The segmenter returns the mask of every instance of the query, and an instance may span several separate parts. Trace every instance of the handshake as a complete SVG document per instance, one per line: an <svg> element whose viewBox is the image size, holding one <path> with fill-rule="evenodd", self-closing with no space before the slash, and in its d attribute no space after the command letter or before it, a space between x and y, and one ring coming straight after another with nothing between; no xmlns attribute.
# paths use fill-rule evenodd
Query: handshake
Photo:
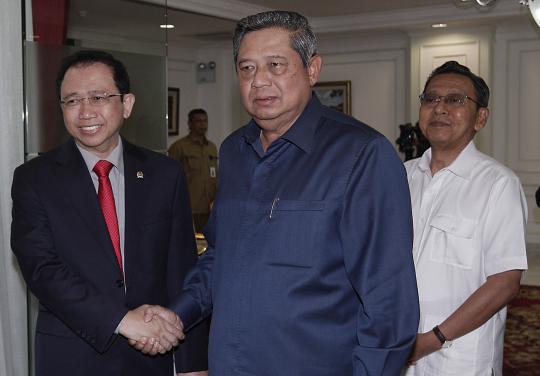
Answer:
<svg viewBox="0 0 540 376"><path fill-rule="evenodd" d="M145 354L154 355L158 353L163 354L170 350L186 337L183 332L183 324L179 317L172 311L160 306L143 305L130 311L125 315L118 328L118 333L127 338L130 344L138 350Z"/></svg>

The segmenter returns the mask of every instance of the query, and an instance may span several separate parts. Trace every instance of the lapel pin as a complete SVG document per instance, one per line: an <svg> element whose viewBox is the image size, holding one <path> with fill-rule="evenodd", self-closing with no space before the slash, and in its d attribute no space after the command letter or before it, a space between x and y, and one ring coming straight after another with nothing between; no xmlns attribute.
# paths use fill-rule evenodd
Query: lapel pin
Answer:
<svg viewBox="0 0 540 376"><path fill-rule="evenodd" d="M144 173L141 171L137 171L136 175L138 179L143 179L144 177Z"/></svg>

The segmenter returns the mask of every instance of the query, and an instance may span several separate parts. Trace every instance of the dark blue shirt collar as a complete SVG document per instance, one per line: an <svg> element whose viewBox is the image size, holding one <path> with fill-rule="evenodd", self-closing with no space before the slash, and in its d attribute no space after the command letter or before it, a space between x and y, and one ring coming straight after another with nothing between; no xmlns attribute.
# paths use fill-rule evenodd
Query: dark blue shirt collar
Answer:
<svg viewBox="0 0 540 376"><path fill-rule="evenodd" d="M318 124L324 108L314 93L311 99L302 113L288 131L279 138L289 141L307 153L312 152L315 139L315 135ZM261 129L256 122L252 119L245 128L243 138L257 150L256 143L260 143L260 135Z"/></svg>

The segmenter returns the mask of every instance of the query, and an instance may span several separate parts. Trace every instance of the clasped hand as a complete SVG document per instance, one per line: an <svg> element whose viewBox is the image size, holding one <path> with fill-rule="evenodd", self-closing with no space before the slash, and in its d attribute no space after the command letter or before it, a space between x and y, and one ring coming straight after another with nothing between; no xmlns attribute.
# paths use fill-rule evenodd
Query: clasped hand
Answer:
<svg viewBox="0 0 540 376"><path fill-rule="evenodd" d="M138 350L146 354L153 355L159 353L163 354L178 345L179 341L185 338L183 331L183 325L179 317L172 311L160 306L144 305L128 312L120 324L118 332L129 340L129 343Z"/></svg>
<svg viewBox="0 0 540 376"><path fill-rule="evenodd" d="M409 366L416 365L417 361L426 356L441 349L441 343L437 338L432 331L424 333L418 333L416 339L413 351L408 360L407 364Z"/></svg>

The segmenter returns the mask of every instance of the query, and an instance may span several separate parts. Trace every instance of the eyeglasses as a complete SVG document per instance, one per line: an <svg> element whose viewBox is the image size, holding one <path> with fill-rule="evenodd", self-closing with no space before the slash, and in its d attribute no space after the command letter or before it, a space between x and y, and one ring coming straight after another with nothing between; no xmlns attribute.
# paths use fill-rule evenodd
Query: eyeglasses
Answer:
<svg viewBox="0 0 540 376"><path fill-rule="evenodd" d="M80 98L76 97L67 99L60 100L60 103L67 107L76 107L80 105L83 101L87 100L90 105L95 106L102 106L108 103L111 97L120 96L124 94L116 94L100 93L98 94L94 94L88 97Z"/></svg>
<svg viewBox="0 0 540 376"><path fill-rule="evenodd" d="M434 94L427 93L423 93L419 96L421 105L426 106L434 106L438 104L442 101L447 105L451 107L460 107L465 105L468 99L476 104L480 107L484 107L478 102L470 97L466 95L456 93L452 93L445 96L441 96Z"/></svg>

